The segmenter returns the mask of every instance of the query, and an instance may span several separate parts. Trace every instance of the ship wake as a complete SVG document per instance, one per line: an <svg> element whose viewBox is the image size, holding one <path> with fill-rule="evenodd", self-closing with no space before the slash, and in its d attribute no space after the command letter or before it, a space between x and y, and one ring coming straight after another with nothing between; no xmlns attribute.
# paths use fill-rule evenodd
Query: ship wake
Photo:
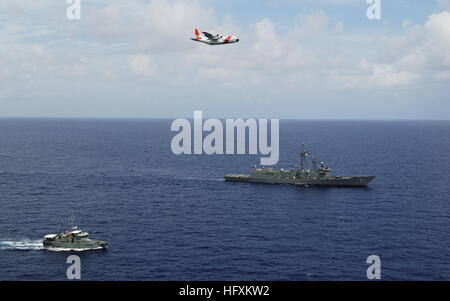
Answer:
<svg viewBox="0 0 450 301"><path fill-rule="evenodd" d="M39 250L44 249L43 245L42 240L35 240L23 239L18 241L0 240L0 250Z"/></svg>

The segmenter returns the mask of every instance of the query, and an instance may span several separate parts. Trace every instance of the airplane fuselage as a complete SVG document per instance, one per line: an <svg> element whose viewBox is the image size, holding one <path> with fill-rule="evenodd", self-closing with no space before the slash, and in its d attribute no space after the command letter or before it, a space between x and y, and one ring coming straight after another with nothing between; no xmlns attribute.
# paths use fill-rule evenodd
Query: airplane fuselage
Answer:
<svg viewBox="0 0 450 301"><path fill-rule="evenodd" d="M213 35L207 32L203 32L204 36L200 35L200 33L196 27L195 29L195 38L191 38L191 40L204 43L210 45L219 45L235 43L239 42L239 38L235 36L230 35L230 36Z"/></svg>

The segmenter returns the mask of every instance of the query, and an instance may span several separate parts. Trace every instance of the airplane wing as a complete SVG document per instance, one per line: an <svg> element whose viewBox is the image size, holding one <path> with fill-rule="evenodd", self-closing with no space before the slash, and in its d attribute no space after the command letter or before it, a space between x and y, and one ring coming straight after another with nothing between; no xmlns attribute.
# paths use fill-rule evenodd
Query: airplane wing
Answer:
<svg viewBox="0 0 450 301"><path fill-rule="evenodd" d="M213 40L217 40L221 37L218 35L213 35L207 32L202 32L208 39Z"/></svg>
<svg viewBox="0 0 450 301"><path fill-rule="evenodd" d="M214 35L211 34L207 32L202 32L206 37L210 38L214 38Z"/></svg>

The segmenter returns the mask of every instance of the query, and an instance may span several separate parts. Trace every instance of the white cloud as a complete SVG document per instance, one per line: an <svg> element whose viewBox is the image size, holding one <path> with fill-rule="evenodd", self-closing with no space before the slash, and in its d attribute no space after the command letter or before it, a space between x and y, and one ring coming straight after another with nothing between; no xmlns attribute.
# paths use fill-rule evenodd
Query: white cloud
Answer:
<svg viewBox="0 0 450 301"><path fill-rule="evenodd" d="M342 33L344 30L344 26L343 22L338 22L335 27L335 31L338 33Z"/></svg>
<svg viewBox="0 0 450 301"><path fill-rule="evenodd" d="M402 23L402 28L404 29L408 28L411 24L412 23L408 20L404 20Z"/></svg>
<svg viewBox="0 0 450 301"><path fill-rule="evenodd" d="M403 30L402 34L392 35L386 35L376 39L377 53L376 62L370 63L371 71L370 75L365 73L360 73L349 75L350 72L345 68L340 71L336 70L330 73L330 77L340 83L347 88L363 86L365 80L375 82L374 85L385 88L392 88L398 86L406 86L416 84L418 79L422 79L422 85L434 81L444 81L448 79L448 72L450 72L450 16L449 12L445 11L440 13L430 15L427 21L422 25L413 25L408 21L404 21L402 26ZM342 76L337 75L342 71Z"/></svg>
<svg viewBox="0 0 450 301"><path fill-rule="evenodd" d="M285 71L295 69L311 66L317 63L317 60L314 53L305 49L295 40L290 39L291 32L281 35L275 32L275 24L268 20L267 18L256 23L254 27L255 33L255 41L251 48L247 58L248 60L253 61L252 68L259 69L265 68Z"/></svg>
<svg viewBox="0 0 450 301"><path fill-rule="evenodd" d="M445 70L447 71L439 71L436 73L434 78L437 80L442 81L450 81L450 70Z"/></svg>
<svg viewBox="0 0 450 301"><path fill-rule="evenodd" d="M140 76L146 77L150 77L156 74L156 68L154 63L153 63L148 55L140 54L137 55L131 56L129 62L129 66L133 74Z"/></svg>
<svg viewBox="0 0 450 301"><path fill-rule="evenodd" d="M141 50L153 52L184 51L189 44L187 37L192 35L195 26L216 27L216 17L211 9L205 9L196 1L183 1L153 0L148 3L134 3L124 2L110 3L106 6L88 13L87 18L97 37L114 42L130 42L139 44Z"/></svg>
<svg viewBox="0 0 450 301"><path fill-rule="evenodd" d="M39 56L43 56L44 55L44 51L42 47L39 45L33 45L32 48L33 52L37 55Z"/></svg>
<svg viewBox="0 0 450 301"><path fill-rule="evenodd" d="M450 0L438 0L438 4L442 7L447 8L445 9L450 9Z"/></svg>
<svg viewBox="0 0 450 301"><path fill-rule="evenodd" d="M2 4L7 5L11 7L15 7L23 9L23 8L30 9L35 9L44 8L49 6L55 3L55 1L49 0L30 1L28 0L2 0Z"/></svg>
<svg viewBox="0 0 450 301"><path fill-rule="evenodd" d="M297 34L301 36L306 35L317 35L327 31L330 20L329 16L323 11L318 10L306 15L303 14L297 17L293 31L296 35ZM340 23L339 27L342 27L343 23Z"/></svg>
<svg viewBox="0 0 450 301"><path fill-rule="evenodd" d="M342 5L353 4L362 3L360 2L365 0L274 0L267 3L270 5L282 5L288 3L311 3L318 4L337 5ZM447 0L442 0L445 1Z"/></svg>
<svg viewBox="0 0 450 301"><path fill-rule="evenodd" d="M386 64L373 64L373 73L369 78L369 82L374 84L380 87L386 87L384 88L395 86L407 85L413 83L418 77L418 75L408 71L400 71L396 70L394 66Z"/></svg>
<svg viewBox="0 0 450 301"><path fill-rule="evenodd" d="M427 41L430 54L436 58L442 59L442 63L447 67L450 67L450 13L447 11L439 13L430 15L428 20L425 24L425 28L428 39Z"/></svg>
<svg viewBox="0 0 450 301"><path fill-rule="evenodd" d="M386 89L396 87L406 86L411 84L418 79L418 75L411 72L397 70L394 66L387 64L370 64L364 58L353 68L328 70L327 78L329 85L333 86L333 90L352 90L365 91L377 89Z"/></svg>

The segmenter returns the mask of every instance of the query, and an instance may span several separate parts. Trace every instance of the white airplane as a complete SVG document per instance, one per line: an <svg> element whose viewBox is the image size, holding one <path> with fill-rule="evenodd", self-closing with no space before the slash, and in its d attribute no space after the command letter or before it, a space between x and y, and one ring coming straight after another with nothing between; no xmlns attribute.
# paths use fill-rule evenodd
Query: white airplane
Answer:
<svg viewBox="0 0 450 301"><path fill-rule="evenodd" d="M235 43L239 42L239 38L238 38L234 36L228 36L224 37L220 35L216 34L217 35L213 35L207 32L201 32L203 33L205 37L202 37L199 32L197 28L195 28L195 38L191 38L191 40L204 43L210 45L215 45L226 44Z"/></svg>

